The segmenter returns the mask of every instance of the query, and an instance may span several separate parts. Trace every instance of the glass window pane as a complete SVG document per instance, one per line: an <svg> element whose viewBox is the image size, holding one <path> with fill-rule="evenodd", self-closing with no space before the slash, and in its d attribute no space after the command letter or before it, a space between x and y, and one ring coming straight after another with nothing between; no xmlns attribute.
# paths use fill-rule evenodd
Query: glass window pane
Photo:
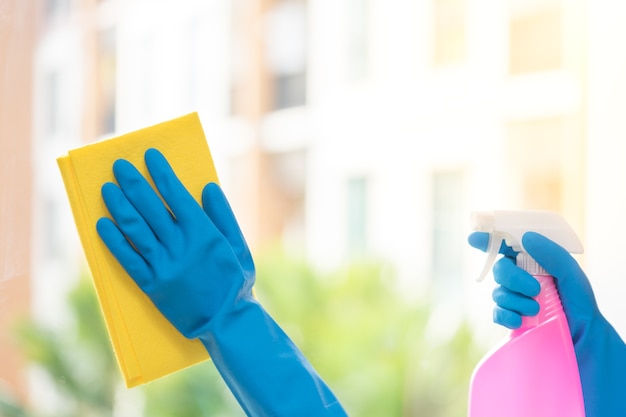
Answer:
<svg viewBox="0 0 626 417"><path fill-rule="evenodd" d="M348 244L348 252L354 255L363 253L367 246L367 179L363 177L356 177L348 180L347 188L347 210L348 220L347 218L348 232L347 238Z"/></svg>
<svg viewBox="0 0 626 417"><path fill-rule="evenodd" d="M432 235L433 249L433 287L436 293L444 293L447 297L451 294L460 294L462 286L461 281L463 274L462 255L466 232L464 220L466 216L464 200L464 172L460 171L450 171L434 172L433 177L433 231Z"/></svg>

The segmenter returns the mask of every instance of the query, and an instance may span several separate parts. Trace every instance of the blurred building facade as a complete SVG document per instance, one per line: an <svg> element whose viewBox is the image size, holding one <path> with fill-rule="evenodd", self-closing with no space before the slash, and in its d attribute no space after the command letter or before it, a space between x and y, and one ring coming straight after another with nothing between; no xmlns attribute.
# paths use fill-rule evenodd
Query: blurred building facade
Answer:
<svg viewBox="0 0 626 417"><path fill-rule="evenodd" d="M332 0L46 0L15 2L13 15L25 20L18 29L34 53L13 55L14 47L0 45L3 59L19 62L20 85L33 86L31 98L13 107L16 133L0 124L2 159L19 166L24 184L16 186L10 166L3 164L0 238L3 267L0 288L13 294L41 320L60 325L64 319L63 296L84 265L55 159L73 147L198 110L222 181L253 252L279 240L289 249L304 254L319 268L332 268L351 258L374 257L390 263L398 273L402 289L416 297L428 294L452 316L468 315L486 323L490 316L489 286L476 287L472 279L480 270L482 258L465 245L471 210L496 208L545 209L560 211L587 243L586 267L599 275L596 288L618 328L626 329L626 318L610 288L626 293L626 285L608 280L618 269L615 237L626 233L626 222L613 223L626 208L626 198L610 185L623 175L620 115L626 83L618 81L626 59L617 55L620 26L616 16L606 26L600 18L613 9L609 1L431 0L416 1ZM0 378L25 394L25 385L14 353L0 356ZM1 325L15 312L4 296L0 301ZM15 94L4 91L0 99L3 120ZM19 245L7 246L20 231Z"/></svg>
<svg viewBox="0 0 626 417"><path fill-rule="evenodd" d="M30 297L32 212L33 194L31 188L33 163L31 159L32 139L32 126L31 121L33 84L31 73L33 62L33 50L36 40L36 22L33 18L34 10L32 2L15 1L3 2L0 14L0 82L2 92L0 96L0 387L10 387L21 400L26 398L24 367L23 359L15 347L10 332L14 318L27 313L31 305Z"/></svg>

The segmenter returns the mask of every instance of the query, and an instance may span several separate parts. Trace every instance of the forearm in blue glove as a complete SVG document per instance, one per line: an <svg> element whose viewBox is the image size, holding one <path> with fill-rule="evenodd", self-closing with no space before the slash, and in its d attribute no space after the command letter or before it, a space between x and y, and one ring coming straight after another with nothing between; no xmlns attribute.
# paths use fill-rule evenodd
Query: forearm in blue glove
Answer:
<svg viewBox="0 0 626 417"><path fill-rule="evenodd" d="M589 281L577 262L565 249L540 234L529 232L523 236L523 245L530 255L551 275L555 277L557 287L569 325L579 367L587 417L606 417L626 414L626 398L623 394L623 388L626 384L626 346L621 338L599 310ZM505 256L496 263L493 269L494 277L499 286L494 290L493 297L497 305L494 310L494 321L509 328L518 328L521 324L521 316L538 314L539 304L532 298L538 294L540 287L538 282L528 273L515 265L515 251L503 244L500 251ZM486 233L477 232L470 235L469 241L471 245L484 251L487 247L488 237Z"/></svg>
<svg viewBox="0 0 626 417"><path fill-rule="evenodd" d="M217 184L208 184L203 191L203 209L186 190L160 152L151 148L145 155L146 166L162 199L131 163L124 160L115 161L113 171L118 184L108 183L102 187L102 196L113 220L104 217L97 222L97 230L110 251L166 318L186 337L201 339L220 373L248 416L345 416L343 409L330 390L287 336L254 298L251 291L256 277L253 260L226 199Z"/></svg>

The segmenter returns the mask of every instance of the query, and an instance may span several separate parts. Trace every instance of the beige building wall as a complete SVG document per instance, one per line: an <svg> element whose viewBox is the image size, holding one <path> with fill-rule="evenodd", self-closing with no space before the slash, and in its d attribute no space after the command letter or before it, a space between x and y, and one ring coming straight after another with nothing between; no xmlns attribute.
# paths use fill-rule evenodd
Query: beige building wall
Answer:
<svg viewBox="0 0 626 417"><path fill-rule="evenodd" d="M246 236L249 245L254 248L259 248L276 242L284 238L290 221L298 217L302 223L303 201L304 197L300 190L293 191L285 182L290 182L285 176L294 175L294 172L281 172L280 165L294 154L283 155L274 153L265 144L268 138L267 119L275 111L276 91L273 84L275 75L270 67L268 33L272 13L282 5L290 3L283 0L262 0L246 1L234 0L232 4L232 33L231 46L235 55L233 62L231 85L232 92L231 99L232 120L244 124L249 134L248 145L242 152L232 155L229 169L233 172L230 199ZM304 171L304 166L298 166L295 173ZM307 4L299 0L291 3ZM235 57L245 57L241 61ZM296 142L299 138L290 138Z"/></svg>
<svg viewBox="0 0 626 417"><path fill-rule="evenodd" d="M11 336L11 330L15 317L28 314L30 308L31 258L31 203L32 199L31 184L31 145L32 123L31 119L33 90L32 79L33 52L36 35L36 2L31 0L2 0L0 16L0 385L6 385L21 399L26 399L26 382L23 359Z"/></svg>
<svg viewBox="0 0 626 417"><path fill-rule="evenodd" d="M510 101L521 103L509 117L506 123L506 157L511 163L509 171L512 186L518 188L520 208L553 210L561 213L568 220L583 240L585 227L585 160L587 105L586 100L588 85L586 70L587 56L587 21L582 2L514 2L510 6L508 69L509 82L512 87Z"/></svg>

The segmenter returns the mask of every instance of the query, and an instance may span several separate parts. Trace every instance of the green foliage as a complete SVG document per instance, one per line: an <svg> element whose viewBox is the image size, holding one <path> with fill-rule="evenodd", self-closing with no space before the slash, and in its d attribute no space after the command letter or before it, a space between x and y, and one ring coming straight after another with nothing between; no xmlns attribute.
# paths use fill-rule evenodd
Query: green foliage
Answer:
<svg viewBox="0 0 626 417"><path fill-rule="evenodd" d="M31 416L27 412L15 399L10 397L7 393L0 391L0 416L5 417L27 417Z"/></svg>
<svg viewBox="0 0 626 417"><path fill-rule="evenodd" d="M405 297L399 296L393 271L380 262L363 262L351 264L333 273L321 276L303 262L274 253L267 256L262 256L257 264L258 275L257 292L261 301L292 338L339 397L350 415L361 417L398 416L414 416L445 417L466 415L467 393L470 375L482 352L474 342L468 325L464 323L448 338L437 340L428 334L433 325L431 311L426 303L407 302Z"/></svg>
<svg viewBox="0 0 626 417"><path fill-rule="evenodd" d="M406 415L411 416L428 416L435 417L458 416L466 416L468 396L469 380L473 369L483 352L473 341L471 330L467 324L462 324L450 338L436 343L425 340L420 357L414 359L412 373L407 384Z"/></svg>
<svg viewBox="0 0 626 417"><path fill-rule="evenodd" d="M287 257L280 252L271 252L257 257L258 278L255 295L291 337L339 397L352 417L409 416L449 417L466 415L468 379L480 353L473 341L469 327L464 323L449 337L435 339L429 333L433 319L428 305L407 301L398 295L393 271L381 262L356 262L329 274L320 274L303 261ZM61 333L27 321L18 326L18 340L30 361L44 371L68 404L62 416L113 416L121 380L90 279L82 279L67 298L74 321ZM206 362L135 389L143 399L143 415L154 417L245 416L211 363ZM27 408L0 396L0 417L36 417ZM53 416L52 412L40 417Z"/></svg>
<svg viewBox="0 0 626 417"><path fill-rule="evenodd" d="M55 331L31 320L22 321L16 327L17 339L27 358L34 364L45 371L50 380L54 382L59 394L68 398L68 407L73 408L72 415L106 416L110 415L114 400L114 389L119 379L109 340L106 334L92 286L86 279L82 279L68 297L69 306L74 318L74 323L62 332Z"/></svg>
<svg viewBox="0 0 626 417"><path fill-rule="evenodd" d="M116 403L115 392L122 384L119 372L98 304L92 282L87 278L82 278L68 296L68 303L74 320L62 333L28 320L21 321L16 327L17 340L30 362L44 371L49 380L53 382L55 390L66 399L63 415L80 417L93 416L113 416ZM243 415L232 396L210 362L206 362L134 390L139 390L143 396L146 415L153 417L166 416L189 417L218 416L222 413L227 416ZM35 417L36 413L6 396L0 396L0 417ZM50 410L44 417L55 415L54 410Z"/></svg>
<svg viewBox="0 0 626 417"><path fill-rule="evenodd" d="M179 372L146 385L144 389L146 396L145 415L152 417L211 417L224 416L233 417L245 415L219 375L211 362L205 362Z"/></svg>

